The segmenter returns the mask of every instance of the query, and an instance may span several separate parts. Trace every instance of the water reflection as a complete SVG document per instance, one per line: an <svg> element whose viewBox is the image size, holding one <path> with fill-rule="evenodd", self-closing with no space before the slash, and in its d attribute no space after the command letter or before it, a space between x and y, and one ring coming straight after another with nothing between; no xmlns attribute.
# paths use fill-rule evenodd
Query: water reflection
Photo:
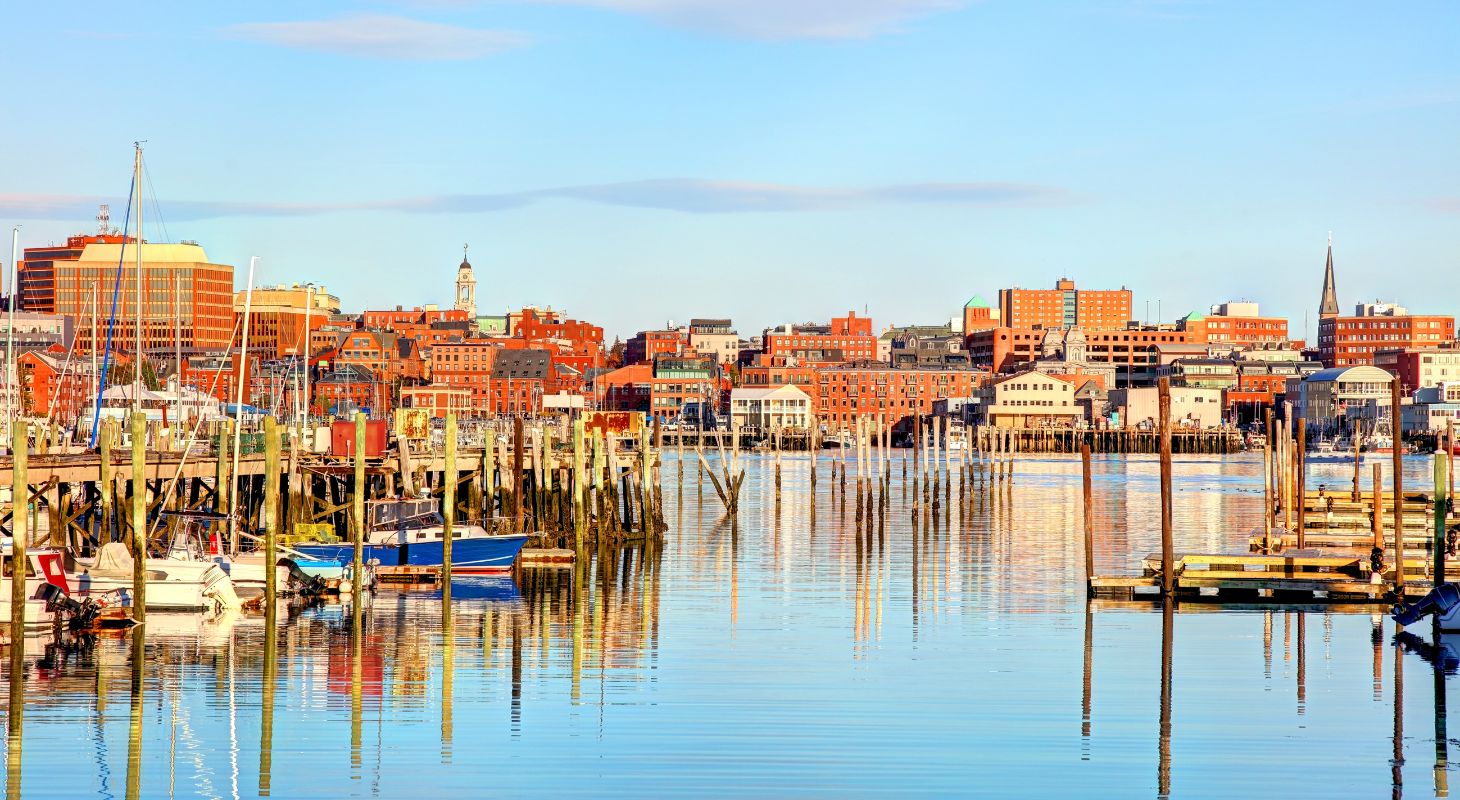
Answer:
<svg viewBox="0 0 1460 800"><path fill-rule="evenodd" d="M1085 600L1078 458L1020 456L1011 470L939 462L925 481L906 451L894 451L880 469L842 475L840 457L821 456L815 482L806 455L783 453L779 510L767 460L751 454L739 521L732 525L692 463L663 495L671 529L663 546L590 549L571 567L526 569L513 579L460 578L445 592L385 592L362 601L279 607L274 615L211 619L151 614L144 630L77 648L30 649L8 682L7 796L20 796L21 724L27 762L26 797L113 796L115 775L125 769L126 796L231 796L256 791L261 796L411 796L427 785L444 797L483 793L588 795L701 793L885 795L907 792L1039 796L1272 795L1302 779L1305 792L1344 796L1403 789L1406 705L1425 722L1408 733L1425 750L1423 788L1448 789L1445 669L1403 691L1404 661L1422 658L1424 639L1397 645L1392 625L1373 609L1266 606L1239 608ZM1178 550L1240 550L1261 517L1260 460L1192 457L1177 460L1174 508ZM1095 571L1127 571L1159 547L1155 459L1094 457ZM1322 613L1322 647L1309 649L1309 626ZM1334 770L1333 752L1354 770Z"/></svg>

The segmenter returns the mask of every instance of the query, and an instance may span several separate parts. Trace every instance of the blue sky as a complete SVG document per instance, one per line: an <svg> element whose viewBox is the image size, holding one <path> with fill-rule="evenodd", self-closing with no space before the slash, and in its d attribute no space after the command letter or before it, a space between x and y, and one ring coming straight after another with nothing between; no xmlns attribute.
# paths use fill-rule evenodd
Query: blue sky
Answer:
<svg viewBox="0 0 1460 800"><path fill-rule="evenodd" d="M869 308L878 325L947 320L969 296L1011 285L1043 287L1065 274L1087 288L1130 286L1140 315L1171 317L1227 299L1250 298L1293 318L1295 334L1316 313L1327 232L1333 231L1341 304L1382 296L1426 312L1460 312L1460 6L1447 3L1261 3L1125 0L1052 3L990 0L390 0L298 2L24 3L7 12L0 223L22 223L22 245L42 244L91 227L97 198L111 198L117 219L129 178L132 140L142 139L165 230L147 224L148 239L197 239L243 278L249 255L261 257L259 282L322 280L352 309L449 301L462 242L471 242L482 312L547 303L621 334L695 316L731 316L747 336L765 325Z"/></svg>

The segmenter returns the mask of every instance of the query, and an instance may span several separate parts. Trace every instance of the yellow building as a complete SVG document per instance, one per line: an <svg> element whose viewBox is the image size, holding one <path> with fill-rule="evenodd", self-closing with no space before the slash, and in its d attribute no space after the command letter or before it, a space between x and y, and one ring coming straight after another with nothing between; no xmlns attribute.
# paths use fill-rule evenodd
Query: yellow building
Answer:
<svg viewBox="0 0 1460 800"><path fill-rule="evenodd" d="M310 330L318 330L329 322L330 315L340 312L340 301L323 286L308 286L295 284L290 286L257 287L253 290L249 327L249 349L268 358L281 358L298 355L307 347L305 328L306 319ZM239 291L234 294L233 309L235 318L241 320L244 312L246 291Z"/></svg>

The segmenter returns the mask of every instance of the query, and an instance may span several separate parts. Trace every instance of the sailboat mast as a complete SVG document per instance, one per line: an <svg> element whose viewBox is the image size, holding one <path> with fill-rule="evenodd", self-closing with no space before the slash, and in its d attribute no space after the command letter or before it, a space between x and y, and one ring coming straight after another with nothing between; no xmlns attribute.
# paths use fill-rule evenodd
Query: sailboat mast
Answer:
<svg viewBox="0 0 1460 800"><path fill-rule="evenodd" d="M175 411L175 417L181 425L182 416L181 369L181 276L180 272L175 272L174 277L174 316L175 348L175 368L174 373L176 384Z"/></svg>
<svg viewBox="0 0 1460 800"><path fill-rule="evenodd" d="M237 480L240 451L242 414L247 367L247 356L252 294L257 257L251 257L250 261L240 344L240 352L234 423L233 466L229 496L231 503L237 496ZM236 512L229 515L230 545L230 552L235 555L239 552L238 516Z"/></svg>
<svg viewBox="0 0 1460 800"><path fill-rule="evenodd" d="M99 292L98 283L93 283L93 309L91 330L92 336L91 354L93 382L92 397L97 399L100 389L100 376L97 360L99 316Z"/></svg>
<svg viewBox="0 0 1460 800"><path fill-rule="evenodd" d="M141 141L134 142L135 153L134 158L134 190L136 206L135 213L137 218L136 233L136 266L135 287L136 303L133 401L132 408L134 413L141 410L140 394L142 382L143 336L143 303L142 212Z"/></svg>

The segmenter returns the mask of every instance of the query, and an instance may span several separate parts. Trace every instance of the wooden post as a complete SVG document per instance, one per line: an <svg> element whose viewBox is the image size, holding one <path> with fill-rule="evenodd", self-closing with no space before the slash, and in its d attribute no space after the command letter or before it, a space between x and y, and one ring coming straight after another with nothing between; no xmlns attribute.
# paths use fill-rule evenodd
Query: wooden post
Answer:
<svg viewBox="0 0 1460 800"><path fill-rule="evenodd" d="M1449 505L1448 488L1448 458L1443 454L1437 453L1434 457L1435 498L1434 509L1434 537L1432 547L1433 576L1432 585L1438 588L1445 580L1446 544L1445 540L1446 530L1446 519Z"/></svg>
<svg viewBox="0 0 1460 800"><path fill-rule="evenodd" d="M646 537L651 536L654 532L654 525L651 510L653 506L652 470L653 456L651 449L651 430L647 425L640 428L640 474L639 478L640 512L640 529Z"/></svg>
<svg viewBox="0 0 1460 800"><path fill-rule="evenodd" d="M226 515L230 514L232 507L229 450L231 443L231 437L230 432L232 420L225 420L219 427L218 447L215 480L215 512Z"/></svg>
<svg viewBox="0 0 1460 800"><path fill-rule="evenodd" d="M573 513L575 550L581 552L585 538L587 518L586 514L585 435L585 421L581 415L573 421L572 507ZM679 448L682 457L682 434ZM682 463L680 473L682 483Z"/></svg>
<svg viewBox="0 0 1460 800"><path fill-rule="evenodd" d="M495 457L496 435L494 428L488 428L485 432L482 458L483 486L484 495L483 506L484 527L490 532L495 530L493 524L492 518L496 516L496 461Z"/></svg>
<svg viewBox="0 0 1460 800"><path fill-rule="evenodd" d="M513 506L514 532L521 532L525 530L524 523L523 490L523 465L525 449L525 433L524 422L521 417L515 417L514 422L513 461Z"/></svg>
<svg viewBox="0 0 1460 800"><path fill-rule="evenodd" d="M1300 549L1305 548L1306 504L1306 419L1300 416L1297 421L1295 494L1297 498L1296 505L1296 546Z"/></svg>
<svg viewBox="0 0 1460 800"><path fill-rule="evenodd" d="M131 423L132 483L132 502L133 618L140 622L145 620L147 534L146 515L146 498L147 488L145 470L146 460L146 420L144 412L138 411L132 415ZM24 496L22 492L19 502L23 508Z"/></svg>
<svg viewBox="0 0 1460 800"><path fill-rule="evenodd" d="M1272 548L1272 533L1274 524L1273 485L1273 442L1269 439L1264 444L1263 496L1264 508L1264 549L1270 552ZM1271 430L1271 421L1269 417L1268 429Z"/></svg>
<svg viewBox="0 0 1460 800"><path fill-rule="evenodd" d="M1372 515L1371 522L1373 538L1373 548L1382 553L1385 548L1383 532L1382 483L1382 466L1379 462L1372 465L1372 474L1371 497Z"/></svg>
<svg viewBox="0 0 1460 800"><path fill-rule="evenodd" d="M1091 583L1094 576L1093 523L1092 478L1091 450L1088 444L1082 444L1081 449L1082 472L1083 524L1085 567L1085 571L1087 583L1087 596L1091 589Z"/></svg>
<svg viewBox="0 0 1460 800"><path fill-rule="evenodd" d="M101 529L97 533L98 543L104 543L111 541L111 529L113 521L114 479L112 473L111 454L112 446L111 426L103 424L98 432L98 448L99 468L96 488L99 493Z"/></svg>
<svg viewBox="0 0 1460 800"><path fill-rule="evenodd" d="M1391 421L1393 512L1393 522L1396 556L1396 594L1402 598L1405 584L1403 551L1404 547L1403 503L1401 390L1400 381L1397 376L1391 383Z"/></svg>
<svg viewBox="0 0 1460 800"><path fill-rule="evenodd" d="M1356 424L1353 428L1352 439L1354 460L1353 465L1353 485L1352 500L1356 503L1361 501L1360 477L1362 457L1361 450L1361 443Z"/></svg>
<svg viewBox="0 0 1460 800"><path fill-rule="evenodd" d="M1174 549L1172 525L1172 503L1171 402L1169 377L1161 377L1158 388L1160 444L1160 478L1162 570L1162 592L1169 597L1174 589Z"/></svg>
<svg viewBox="0 0 1460 800"><path fill-rule="evenodd" d="M13 686L18 685L15 676L23 674L24 668L25 615L27 594L26 577L28 565L27 552L29 533L28 434L29 423L12 419L10 427L12 435L11 451L13 460L11 533L12 539L11 588L10 674Z"/></svg>
<svg viewBox="0 0 1460 800"><path fill-rule="evenodd" d="M271 415L264 418L265 459L264 476L264 543L265 597L267 619L273 620L272 608L277 596L276 553L277 533L280 517L279 513L280 457L281 441L276 419Z"/></svg>
<svg viewBox="0 0 1460 800"><path fill-rule="evenodd" d="M456 519L456 500L458 473L457 456L458 443L457 432L458 425L455 413L448 411L445 419L444 440L444 476L442 509L443 525L441 581L448 594L452 576L452 554L454 530Z"/></svg>
<svg viewBox="0 0 1460 800"><path fill-rule="evenodd" d="M366 415L358 410L355 415L355 430L352 496L352 511L351 530L353 547L352 568L352 587L355 607L359 609L359 602L363 593L363 554L365 531L367 521L365 517L366 479L365 468L366 430Z"/></svg>

